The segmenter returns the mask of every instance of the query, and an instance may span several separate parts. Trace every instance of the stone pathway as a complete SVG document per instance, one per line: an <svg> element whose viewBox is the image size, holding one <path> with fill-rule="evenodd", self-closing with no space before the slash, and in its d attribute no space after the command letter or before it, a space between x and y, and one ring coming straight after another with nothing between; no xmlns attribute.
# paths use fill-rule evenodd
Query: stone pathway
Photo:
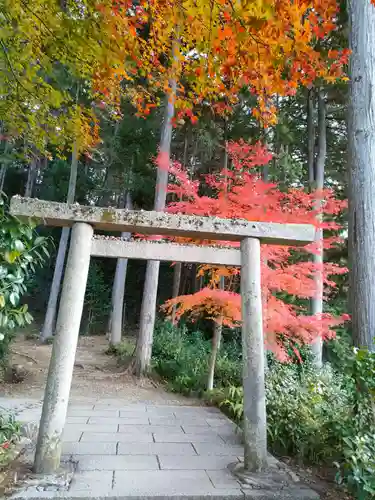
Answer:
<svg viewBox="0 0 375 500"><path fill-rule="evenodd" d="M63 461L74 465L74 473L69 484L62 492L60 488L30 487L16 494L15 498L67 498L72 499L83 498L150 499L158 498L199 499L203 498L218 499L242 499L246 497L262 499L277 498L291 498L279 494L270 496L251 490L251 495L247 494L227 467L242 460L243 452L240 436L233 423L216 408L200 407L135 404L127 404L116 399L91 401L83 404L75 403L70 404L63 440ZM40 402L20 401L12 408L18 413L17 418L23 422L38 422L41 410ZM301 489L298 500L317 497L304 495ZM4 406L0 397L0 407Z"/></svg>

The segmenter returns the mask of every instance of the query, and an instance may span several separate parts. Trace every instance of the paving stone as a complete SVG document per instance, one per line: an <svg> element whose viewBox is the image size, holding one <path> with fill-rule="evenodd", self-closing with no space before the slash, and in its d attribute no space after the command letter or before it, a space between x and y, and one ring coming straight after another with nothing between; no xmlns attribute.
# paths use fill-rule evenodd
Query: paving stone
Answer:
<svg viewBox="0 0 375 500"><path fill-rule="evenodd" d="M89 424L68 424L64 427L66 431L79 431L83 432L87 431L92 432L103 432L108 433L117 432L118 428L118 425L114 424L101 425Z"/></svg>
<svg viewBox="0 0 375 500"><path fill-rule="evenodd" d="M206 472L213 484L215 488L222 489L240 489L241 487L240 483L233 475L229 470L206 470Z"/></svg>
<svg viewBox="0 0 375 500"><path fill-rule="evenodd" d="M182 442L180 443L187 442L192 442L193 439L195 443L202 442L207 442L215 444L220 444L224 443L223 439L219 436L213 433L196 435L195 436L181 433L174 433L154 432L154 438L155 442L177 443Z"/></svg>
<svg viewBox="0 0 375 500"><path fill-rule="evenodd" d="M189 425L183 424L181 427L186 434L200 434L217 435L219 434L218 430L215 428L207 426L209 425L203 426Z"/></svg>
<svg viewBox="0 0 375 500"><path fill-rule="evenodd" d="M196 456L197 454L193 446L189 443L135 443L131 444L125 443L119 443L118 448L118 455L165 455L178 456L183 455Z"/></svg>
<svg viewBox="0 0 375 500"><path fill-rule="evenodd" d="M116 455L116 449L117 447L116 442L108 442L87 441L83 442L69 442L63 444L62 453L68 455L66 454L85 455Z"/></svg>
<svg viewBox="0 0 375 500"><path fill-rule="evenodd" d="M129 418L134 419L139 418L140 420L139 424L140 423L144 420L148 419L152 414L150 414L144 411L127 411L119 410L119 417L122 418Z"/></svg>
<svg viewBox="0 0 375 500"><path fill-rule="evenodd" d="M239 456L243 455L243 451L244 451L242 446L230 445L223 443L221 445L217 445L208 443L200 443L193 440L192 443L198 455L207 456L213 456L211 455L220 456Z"/></svg>
<svg viewBox="0 0 375 500"><path fill-rule="evenodd" d="M115 476L113 494L124 497L143 497L154 498L159 497L164 498L187 495L197 495L214 494L215 490L210 480L205 471L162 471L134 471L115 472Z"/></svg>
<svg viewBox="0 0 375 500"><path fill-rule="evenodd" d="M140 455L136 456L124 455L73 455L73 460L78 460L78 470L82 471L87 470L100 470L98 471L107 470L139 470L143 471L160 469L156 456L146 456Z"/></svg>
<svg viewBox="0 0 375 500"><path fill-rule="evenodd" d="M230 432L223 432L219 431L218 434L223 440L226 444L233 445L243 445L243 439L242 432L237 432L237 433L232 431Z"/></svg>
<svg viewBox="0 0 375 500"><path fill-rule="evenodd" d="M89 417L81 416L68 416L66 420L66 424L86 424L88 421Z"/></svg>
<svg viewBox="0 0 375 500"><path fill-rule="evenodd" d="M151 425L162 426L180 426L182 422L178 422L175 416L171 416L154 416L156 417L151 416L149 417L149 421Z"/></svg>
<svg viewBox="0 0 375 500"><path fill-rule="evenodd" d="M217 456L166 456L158 455L161 470L167 469L172 470L217 470L226 469L230 463L232 464L238 461L237 456L227 456L223 457Z"/></svg>
<svg viewBox="0 0 375 500"><path fill-rule="evenodd" d="M110 403L103 402L101 403L99 402L95 404L94 408L95 410L112 409L116 409L120 410L124 412L128 411L133 412L146 412L146 405L138 404L130 404L128 405L124 404L117 400L116 402Z"/></svg>
<svg viewBox="0 0 375 500"><path fill-rule="evenodd" d="M319 495L311 489L301 487L296 487L294 488L284 488L278 491L266 490L257 490L251 489L247 490L243 490L244 496L245 499L264 500L319 500Z"/></svg>
<svg viewBox="0 0 375 500"><path fill-rule="evenodd" d="M94 402L93 404L84 404L82 405L74 403L69 403L68 408L68 412L71 411L76 411L89 410L93 410L94 406Z"/></svg>
<svg viewBox="0 0 375 500"><path fill-rule="evenodd" d="M82 431L78 430L74 430L68 429L67 428L66 426L63 432L63 436L62 438L63 442L76 442L80 441L82 435Z"/></svg>
<svg viewBox="0 0 375 500"><path fill-rule="evenodd" d="M236 429L237 426L232 422L228 419L216 418L207 418L206 420L207 424L211 427L221 427L231 429Z"/></svg>
<svg viewBox="0 0 375 500"><path fill-rule="evenodd" d="M190 412L191 413L199 413L206 412L211 407L199 406L194 406L180 405L177 405L173 406L174 410L177 411L185 412L186 413ZM172 409L172 406L170 406L171 407Z"/></svg>
<svg viewBox="0 0 375 500"><path fill-rule="evenodd" d="M120 442L129 443L154 443L152 433L148 434L144 433L134 433L130 434L124 433L99 433L83 432L80 442L94 442L99 443L103 442L114 443Z"/></svg>
<svg viewBox="0 0 375 500"><path fill-rule="evenodd" d="M69 489L70 494L78 493L81 491L86 492L88 498L92 497L96 497L99 495L104 495L111 491L112 487L113 479L113 471L101 471L99 475L98 472L88 471L81 471L75 473Z"/></svg>
<svg viewBox="0 0 375 500"><path fill-rule="evenodd" d="M174 434L172 435L178 434L183 435L184 433L181 426L169 426L165 427L152 425L119 425L119 430L118 428L119 433L139 433L137 434L144 433L149 434L158 433L163 435L166 434Z"/></svg>
<svg viewBox="0 0 375 500"><path fill-rule="evenodd" d="M175 415L174 407L165 406L147 406L146 409L148 416L165 416L174 417Z"/></svg>
<svg viewBox="0 0 375 500"><path fill-rule="evenodd" d="M76 409L78 410L68 410L68 417L86 417L87 419L90 417L112 417L114 418L119 417L119 410L112 410L108 409L104 410L91 410L93 409L80 410Z"/></svg>
<svg viewBox="0 0 375 500"><path fill-rule="evenodd" d="M204 419L200 418L191 418L187 417L183 419L174 417L150 417L150 424L153 425L167 426L182 425L186 424L187 425L191 424L200 427L211 428Z"/></svg>
<svg viewBox="0 0 375 500"><path fill-rule="evenodd" d="M118 424L132 425L149 424L149 419L145 416L146 417L127 418L95 417L89 417L88 424L104 425L111 424L115 424L120 425Z"/></svg>
<svg viewBox="0 0 375 500"><path fill-rule="evenodd" d="M201 408L199 411L186 411L183 409L179 410L175 410L175 414L177 418L191 418L198 419L198 418L203 420L211 418L212 419L219 418L224 420L222 421L227 421L227 417L224 416L226 415L214 413Z"/></svg>

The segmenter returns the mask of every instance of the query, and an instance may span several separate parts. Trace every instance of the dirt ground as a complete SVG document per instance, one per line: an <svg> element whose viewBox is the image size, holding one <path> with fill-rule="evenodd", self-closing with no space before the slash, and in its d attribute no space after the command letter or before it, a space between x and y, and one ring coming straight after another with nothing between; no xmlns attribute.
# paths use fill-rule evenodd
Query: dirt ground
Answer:
<svg viewBox="0 0 375 500"><path fill-rule="evenodd" d="M130 402L154 402L162 404L194 404L195 402L182 396L168 393L159 384L147 379L140 381L128 374L123 374L124 368L119 366L115 357L105 354L108 342L104 336L93 336L91 337L80 337L76 355L71 395L71 399L76 400L99 398L117 398L126 400ZM29 373L23 382L15 384L9 383L0 383L0 395L5 396L36 399L41 399L43 395L51 353L52 345L42 345L36 340L25 339L24 335L19 335L12 345L12 349L10 363L22 365Z"/></svg>

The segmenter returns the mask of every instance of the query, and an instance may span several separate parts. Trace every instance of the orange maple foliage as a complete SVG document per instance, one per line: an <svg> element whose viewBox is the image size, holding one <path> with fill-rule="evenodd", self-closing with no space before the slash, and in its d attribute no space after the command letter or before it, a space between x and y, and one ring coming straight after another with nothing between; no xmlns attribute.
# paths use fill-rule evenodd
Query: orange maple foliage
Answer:
<svg viewBox="0 0 375 500"><path fill-rule="evenodd" d="M161 95L168 93L171 79L178 81L178 93L176 101L177 118L187 115L192 121L196 121L193 111L194 106L209 102L216 112L225 113L237 102L240 90L246 86L257 98L258 105L253 111L254 115L266 124L274 123L276 110L272 100L275 94L282 96L294 94L299 85L309 86L318 78L328 81L343 77L343 66L348 56L348 50L326 52L314 48L336 29L338 6L337 0L252 0L245 2L234 2L230 0L142 0L135 6L132 0L103 0L97 7L100 18L99 22L108 34L108 49L95 74L95 90L107 102L119 102L124 88L141 115L147 115L153 107L159 105Z"/></svg>
<svg viewBox="0 0 375 500"><path fill-rule="evenodd" d="M213 175L206 175L204 181L217 195L210 197L199 194L199 181L191 182L179 163L175 163L170 167L175 181L169 186L169 191L178 195L179 202L169 203L168 212L202 215L214 215L226 218L239 218L255 221L269 221L283 223L309 223L321 228L332 230L339 229L333 220L319 221L314 202L317 193L307 193L301 189L291 189L286 192L280 191L275 184L264 182L255 170L257 166L266 164L271 158L266 149L258 143L254 147L242 141L228 144L228 153L231 160L231 167ZM345 273L346 269L332 263L325 263L323 267L303 259L290 259L297 252L316 252L316 243L302 249L272 245L262 245L262 274L264 310L265 341L267 348L273 350L280 359L287 360L287 355L283 345L286 338L297 344L311 343L319 334L326 340L334 335L333 326L342 323L347 317L335 318L328 313L317 316L306 316L304 310L283 300L285 295L311 299L316 293L316 285L313 278L315 272L322 269L326 297L335 283L329 276ZM221 267L203 266L200 272L208 275L208 285L198 293L169 300L163 308L168 312L177 304L177 320L187 313L194 318L204 314L216 321L222 320L226 326L237 326L241 320L241 298L237 291L239 282L239 269ZM334 215L340 212L347 202L335 200L332 190L323 190L324 214ZM238 245L238 243L206 241L196 242L205 245ZM324 240L324 247L329 248L339 240L336 236ZM221 275L225 276L229 290L220 290L219 285Z"/></svg>

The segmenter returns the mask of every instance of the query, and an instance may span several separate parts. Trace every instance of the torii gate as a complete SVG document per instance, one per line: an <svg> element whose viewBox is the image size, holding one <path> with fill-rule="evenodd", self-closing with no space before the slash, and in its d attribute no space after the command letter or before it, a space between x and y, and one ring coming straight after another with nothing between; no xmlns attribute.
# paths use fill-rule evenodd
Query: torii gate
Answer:
<svg viewBox="0 0 375 500"><path fill-rule="evenodd" d="M267 466L267 443L264 368L264 345L262 316L260 244L305 245L315 240L315 229L312 225L251 222L244 220L182 215L172 215L161 212L131 211L120 209L84 206L17 197L13 197L10 206L10 213L22 220L32 219L38 223L50 226L72 227L71 240L62 290L40 424L34 467L36 473L53 473L60 465L62 435L65 424L89 266L91 256L216 264L241 267L243 378L244 400L244 470L250 472L259 472ZM94 229L110 231L176 236L204 240L235 241L240 242L240 249L223 247L213 247L150 241L125 241L113 239L94 238Z"/></svg>

